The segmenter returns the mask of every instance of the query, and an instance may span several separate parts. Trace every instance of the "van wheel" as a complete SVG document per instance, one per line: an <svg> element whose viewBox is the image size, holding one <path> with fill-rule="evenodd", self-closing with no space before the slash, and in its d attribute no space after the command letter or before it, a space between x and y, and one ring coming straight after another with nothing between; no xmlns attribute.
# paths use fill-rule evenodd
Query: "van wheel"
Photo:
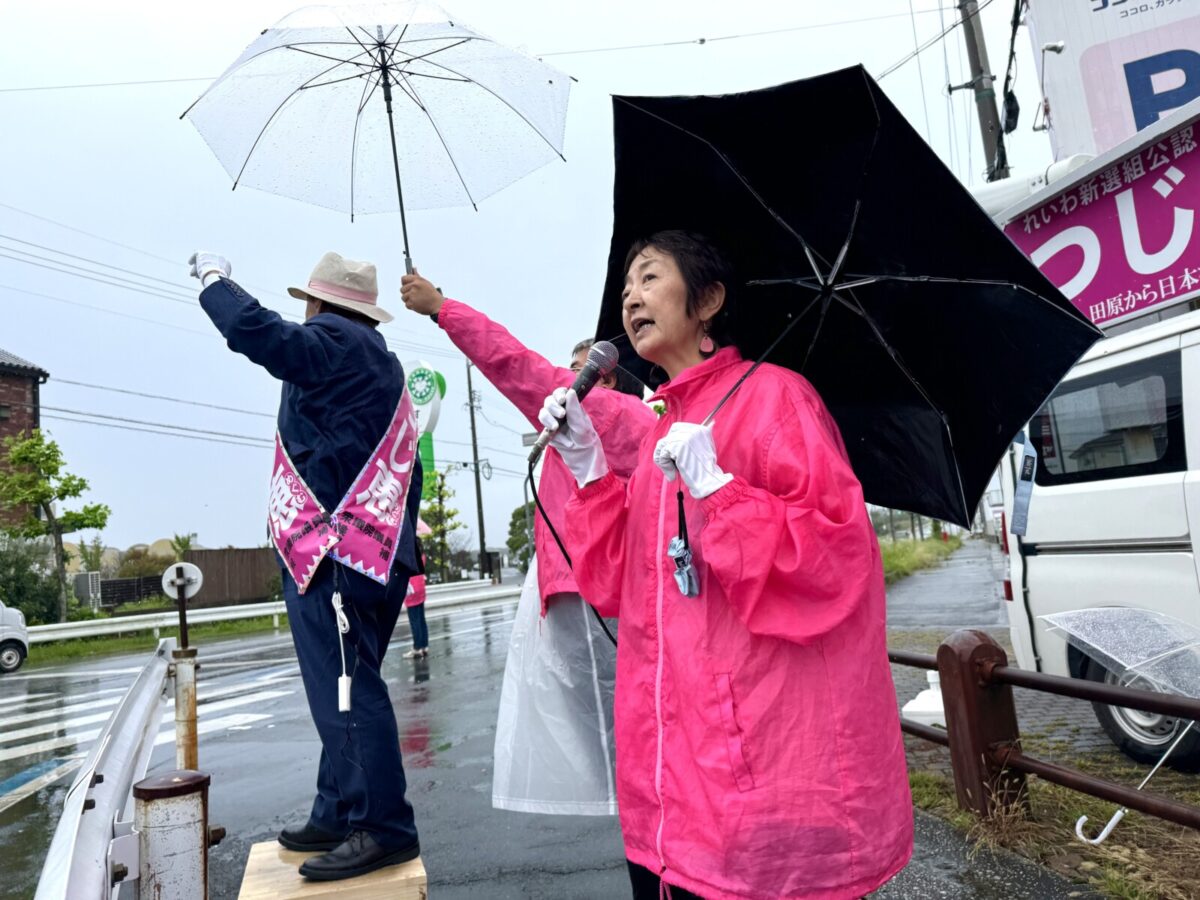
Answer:
<svg viewBox="0 0 1200 900"><path fill-rule="evenodd" d="M17 671L23 663L26 655L23 646L15 641L7 641L0 645L0 672L9 673Z"/></svg>
<svg viewBox="0 0 1200 900"><path fill-rule="evenodd" d="M1093 710L1102 728L1117 747L1130 758L1142 763L1153 764L1159 761L1183 728L1187 726L1187 721L1164 715L1093 702ZM1200 771L1200 724L1192 728L1167 760L1167 765L1180 771L1193 772ZM1136 675L1118 676L1093 660L1088 659L1082 675L1088 680L1119 686L1148 690L1157 690L1153 685Z"/></svg>

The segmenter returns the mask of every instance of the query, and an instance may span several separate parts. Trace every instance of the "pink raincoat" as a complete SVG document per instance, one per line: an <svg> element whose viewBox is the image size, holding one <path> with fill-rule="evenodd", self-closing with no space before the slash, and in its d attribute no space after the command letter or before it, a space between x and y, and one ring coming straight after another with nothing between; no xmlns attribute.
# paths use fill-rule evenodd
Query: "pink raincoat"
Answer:
<svg viewBox="0 0 1200 900"><path fill-rule="evenodd" d="M559 386L571 386L576 376L569 368L557 367L519 342L507 330L464 303L446 299L438 315L438 323L454 343L539 432L542 427L536 418L547 395ZM628 477L636 464L639 444L656 419L652 410L637 397L598 387L589 393L583 403L599 434L611 469L623 477ZM559 593L580 593L575 579L539 512L535 520L535 548L538 558L538 577L543 616L548 598ZM575 487L574 478L555 449L546 450L538 492L543 505L552 517L554 526L565 543L565 516L563 511Z"/></svg>
<svg viewBox="0 0 1200 900"><path fill-rule="evenodd" d="M677 482L668 483L652 460L653 447L675 421L701 422L750 364L728 347L667 384L657 393L667 410L641 448L639 464L627 483L612 473L576 492L567 507L567 542L581 590L602 614L620 619L616 690L617 788L626 855L665 880L707 898L858 898L878 887L906 865L912 851L913 819L896 699L886 653L884 580L877 542L836 425L811 385L792 370L763 365L719 413L713 428L718 464L735 479L700 502L684 491L688 530L699 576L700 597L680 594L666 550L677 529Z"/></svg>

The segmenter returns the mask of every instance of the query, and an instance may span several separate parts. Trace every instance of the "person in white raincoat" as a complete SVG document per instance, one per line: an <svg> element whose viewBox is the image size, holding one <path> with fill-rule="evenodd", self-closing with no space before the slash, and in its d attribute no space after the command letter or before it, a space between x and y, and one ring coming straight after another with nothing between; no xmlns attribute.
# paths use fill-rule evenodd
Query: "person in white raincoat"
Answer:
<svg viewBox="0 0 1200 900"><path fill-rule="evenodd" d="M612 701L616 652L580 595L573 575L540 513L535 517L535 558L527 575L512 634L498 714L492 806L508 810L554 814L616 814L613 768ZM506 329L464 303L445 298L430 281L417 274L403 276L401 296L408 309L431 317L487 379L540 431L537 416L547 392L571 385L588 352L590 341L574 347L572 367L557 367L519 342ZM625 394L616 378L608 378L583 401L603 443L611 468L628 475L635 465L638 446L655 421L654 412L642 402L640 386ZM538 490L542 502L560 535L566 526L561 514L574 489L574 479L556 450L549 449L543 458Z"/></svg>

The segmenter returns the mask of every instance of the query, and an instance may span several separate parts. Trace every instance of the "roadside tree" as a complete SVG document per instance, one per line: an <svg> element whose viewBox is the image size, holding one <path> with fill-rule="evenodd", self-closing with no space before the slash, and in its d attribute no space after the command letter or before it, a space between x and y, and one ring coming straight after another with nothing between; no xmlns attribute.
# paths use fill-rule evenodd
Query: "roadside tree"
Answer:
<svg viewBox="0 0 1200 900"><path fill-rule="evenodd" d="M510 521L508 537L506 543L515 564L522 574L527 573L534 549L532 534L532 524L535 512L535 503L531 501L527 504L518 507L513 511Z"/></svg>
<svg viewBox="0 0 1200 900"><path fill-rule="evenodd" d="M186 554L192 550L197 534L193 532L182 535L175 534L170 542L171 547L175 555L174 562L183 562Z"/></svg>
<svg viewBox="0 0 1200 900"><path fill-rule="evenodd" d="M430 481L430 498L421 511L421 519L431 528L431 533L422 542L426 557L427 571L439 573L443 583L449 581L453 554L460 542L454 533L466 527L458 518L458 511L446 504L454 497L454 491L447 483L447 472L435 470Z"/></svg>
<svg viewBox="0 0 1200 900"><path fill-rule="evenodd" d="M65 472L62 452L56 443L36 428L27 436L13 436L5 439L0 457L0 508L26 511L25 519L8 529L11 535L26 538L47 537L51 540L59 593L58 621L68 621L69 594L66 571L67 555L63 545L63 536L87 529L101 529L106 525L111 510L104 504L86 504L76 511L61 507L65 502L77 499L88 489L88 482L82 477Z"/></svg>
<svg viewBox="0 0 1200 900"><path fill-rule="evenodd" d="M0 532L0 602L23 613L29 625L50 624L59 620L59 594L57 582L47 565L51 557L49 543L45 539L31 540Z"/></svg>

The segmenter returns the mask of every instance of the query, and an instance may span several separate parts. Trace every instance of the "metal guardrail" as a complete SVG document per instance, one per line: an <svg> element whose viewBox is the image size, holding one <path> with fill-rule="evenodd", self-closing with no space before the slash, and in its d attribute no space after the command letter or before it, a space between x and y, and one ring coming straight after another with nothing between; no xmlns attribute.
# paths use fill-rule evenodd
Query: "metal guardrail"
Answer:
<svg viewBox="0 0 1200 900"><path fill-rule="evenodd" d="M950 635L939 648L936 656L900 651L888 651L891 663L938 671L943 695L946 731L901 718L904 733L949 747L958 805L987 818L999 808L1029 808L1024 775L1030 774L1079 792L1118 803L1137 811L1200 830L1200 807L1095 777L1077 770L1027 756L1022 752L1012 690L1013 686L1058 695L1200 721L1200 699L1027 671L1008 666L1006 653L987 633L965 630Z"/></svg>
<svg viewBox="0 0 1200 900"><path fill-rule="evenodd" d="M76 900L80 898L107 898L112 896L113 866L128 849L121 842L137 841L132 832L132 821L123 819L133 785L145 775L166 704L170 656L176 644L173 638L161 640L150 662L145 666L97 738L80 771L65 797L63 812L48 850L34 900Z"/></svg>
<svg viewBox="0 0 1200 900"><path fill-rule="evenodd" d="M146 788L145 776L165 710L172 678L172 658L179 656L174 638L161 639L153 656L137 677L100 733L64 799L62 814L47 853L34 900L112 900L138 896L140 860L145 863L146 848L139 845L130 798L135 784ZM426 606L438 608L516 599L522 589L517 585L491 585L487 580L434 586L428 590ZM194 621L216 621L285 613L285 605L281 602L191 611L188 618ZM122 632L176 625L176 612L65 625L117 625ZM44 636L40 642L78 636L62 625L39 627ZM209 833L207 840L220 840Z"/></svg>
<svg viewBox="0 0 1200 900"><path fill-rule="evenodd" d="M152 631L178 626L178 612L173 610L162 612L28 627L30 645L63 640ZM503 585L493 586L489 580L481 580L438 585L432 585L427 588L427 608L447 607L469 603L519 597L520 585ZM188 609L187 619L190 625L272 616L277 617L286 613L284 601L209 608Z"/></svg>

